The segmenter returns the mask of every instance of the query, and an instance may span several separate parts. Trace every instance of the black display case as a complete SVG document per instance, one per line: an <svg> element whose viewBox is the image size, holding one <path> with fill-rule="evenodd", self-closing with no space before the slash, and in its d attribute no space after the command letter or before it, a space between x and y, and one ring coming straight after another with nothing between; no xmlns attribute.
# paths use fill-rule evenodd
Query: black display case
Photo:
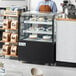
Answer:
<svg viewBox="0 0 76 76"><path fill-rule="evenodd" d="M49 64L53 64L55 61L55 37L54 24L54 20L55 14L51 13L43 13L35 12L29 11L31 12L26 12L22 13L20 20L20 25L19 40L18 55L19 60L21 60L29 63L40 64L44 64L48 63Z"/></svg>

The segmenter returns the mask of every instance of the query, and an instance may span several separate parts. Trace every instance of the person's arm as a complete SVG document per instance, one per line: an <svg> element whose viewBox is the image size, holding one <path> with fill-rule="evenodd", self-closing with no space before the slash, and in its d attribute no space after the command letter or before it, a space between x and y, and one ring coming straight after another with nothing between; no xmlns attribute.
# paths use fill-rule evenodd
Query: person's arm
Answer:
<svg viewBox="0 0 76 76"><path fill-rule="evenodd" d="M52 13L57 12L57 7L54 1L52 8L52 12L54 12Z"/></svg>

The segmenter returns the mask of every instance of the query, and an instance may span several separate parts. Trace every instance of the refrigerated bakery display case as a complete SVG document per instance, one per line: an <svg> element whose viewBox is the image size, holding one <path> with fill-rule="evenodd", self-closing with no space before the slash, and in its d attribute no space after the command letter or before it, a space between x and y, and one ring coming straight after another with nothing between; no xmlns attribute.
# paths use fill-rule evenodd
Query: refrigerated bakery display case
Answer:
<svg viewBox="0 0 76 76"><path fill-rule="evenodd" d="M21 14L20 19L20 27L19 31L20 29L19 36L19 43L18 52L18 56L19 60L25 61L29 63L45 64L46 63L50 64L51 62L51 64L54 63L55 59L55 39L54 35L55 37L54 32L54 20L55 14L51 13L42 13L30 11L31 12L25 12Z"/></svg>

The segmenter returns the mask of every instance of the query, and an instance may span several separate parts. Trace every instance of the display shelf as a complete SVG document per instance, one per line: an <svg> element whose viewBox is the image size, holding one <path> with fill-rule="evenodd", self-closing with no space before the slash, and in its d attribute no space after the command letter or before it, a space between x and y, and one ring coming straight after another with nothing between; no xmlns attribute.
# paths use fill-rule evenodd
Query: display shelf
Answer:
<svg viewBox="0 0 76 76"><path fill-rule="evenodd" d="M8 10L4 11L4 16L16 17L19 17L19 12L17 11L13 11Z"/></svg>
<svg viewBox="0 0 76 76"><path fill-rule="evenodd" d="M11 29L5 28L7 29L3 28L0 28L0 30L19 30L17 29Z"/></svg>
<svg viewBox="0 0 76 76"><path fill-rule="evenodd" d="M12 52L12 50L14 49L14 52L16 52L16 49L15 49L18 44L18 42L15 42L15 38L18 38L18 37L16 37L16 34L18 34L18 27L17 27L19 24L18 22L19 21L19 18L20 16L19 15L20 14L19 11L6 10L6 7L5 10L0 12L0 30L1 30L1 34L3 32L4 33L5 32L5 34L0 35L2 36L2 38L0 39L0 42L2 45L1 45L0 54L1 56L6 56L8 53L5 53L10 50L10 54L8 56L19 57L16 55L17 54ZM6 32L11 33L9 36L8 35L6 35ZM5 38L6 40L5 41L3 40L3 36L5 36ZM9 41L9 38L10 38L10 41ZM5 51L2 50L5 49ZM18 41L17 39L16 41ZM12 36L13 33L13 36ZM13 20L11 21L11 20ZM13 25L15 25L13 26ZM6 46L6 45L8 45ZM11 47L9 48L9 47ZM14 48L12 49L12 48ZM16 21L16 22L15 22ZM8 40L7 40L8 39ZM18 50L17 50L18 51ZM6 52L5 51L6 51Z"/></svg>
<svg viewBox="0 0 76 76"><path fill-rule="evenodd" d="M43 42L50 42L48 43L52 42L52 39L47 40L41 39L40 38L34 39L27 38L22 40L31 41Z"/></svg>
<svg viewBox="0 0 76 76"><path fill-rule="evenodd" d="M21 14L22 16L26 15L27 16L31 15L40 16L45 16L50 17L48 16L52 17L57 13L41 13L37 11L28 11L30 12L25 12Z"/></svg>
<svg viewBox="0 0 76 76"><path fill-rule="evenodd" d="M17 44L19 42L9 42L1 40L0 41L0 42L9 43L13 43Z"/></svg>
<svg viewBox="0 0 76 76"><path fill-rule="evenodd" d="M27 20L29 21L24 21L24 23L35 24L43 24L52 25L52 22L45 22L37 21L33 21Z"/></svg>
<svg viewBox="0 0 76 76"><path fill-rule="evenodd" d="M18 45L18 34L19 34L19 30L18 29L19 29L19 25L21 24L19 23L20 22L20 11L5 10L3 14L3 17L5 17L3 18L3 22L1 21L2 24L1 24L2 26L0 27L0 30L3 30L3 35L2 35L2 39L0 40L1 43L5 44L2 46L2 49L5 49L6 52L10 50L10 54L9 53L6 54L6 53L3 53L1 55L6 56L6 55L9 54L8 56L18 57L18 55L16 55L16 53L13 54L13 53L11 53L11 51L13 51L14 50L14 52L19 51L17 49L18 46L17 45ZM9 45L7 45L8 43ZM9 33L7 34L7 33ZM10 34L8 35L8 34ZM5 40L4 40L5 39ZM3 52L4 52L4 51Z"/></svg>
<svg viewBox="0 0 76 76"><path fill-rule="evenodd" d="M12 17L19 17L17 16L7 15L3 15L3 16Z"/></svg>
<svg viewBox="0 0 76 76"><path fill-rule="evenodd" d="M30 30L32 31L27 30L23 30L23 33L30 33L41 34L50 34L51 36L52 32L53 31L47 31L49 32L45 31L40 31Z"/></svg>
<svg viewBox="0 0 76 76"><path fill-rule="evenodd" d="M8 54L10 55L6 54L2 54L0 55L4 55L11 56L18 57L18 55L12 55Z"/></svg>

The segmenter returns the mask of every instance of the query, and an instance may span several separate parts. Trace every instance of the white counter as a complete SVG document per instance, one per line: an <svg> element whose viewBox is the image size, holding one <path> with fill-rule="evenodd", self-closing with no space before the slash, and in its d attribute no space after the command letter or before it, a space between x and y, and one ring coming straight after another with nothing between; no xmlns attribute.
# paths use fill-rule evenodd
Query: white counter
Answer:
<svg viewBox="0 0 76 76"><path fill-rule="evenodd" d="M57 28L56 39L57 43L56 41L56 48L57 46L56 51L56 60L58 61L69 62L76 63L76 19L57 19Z"/></svg>

